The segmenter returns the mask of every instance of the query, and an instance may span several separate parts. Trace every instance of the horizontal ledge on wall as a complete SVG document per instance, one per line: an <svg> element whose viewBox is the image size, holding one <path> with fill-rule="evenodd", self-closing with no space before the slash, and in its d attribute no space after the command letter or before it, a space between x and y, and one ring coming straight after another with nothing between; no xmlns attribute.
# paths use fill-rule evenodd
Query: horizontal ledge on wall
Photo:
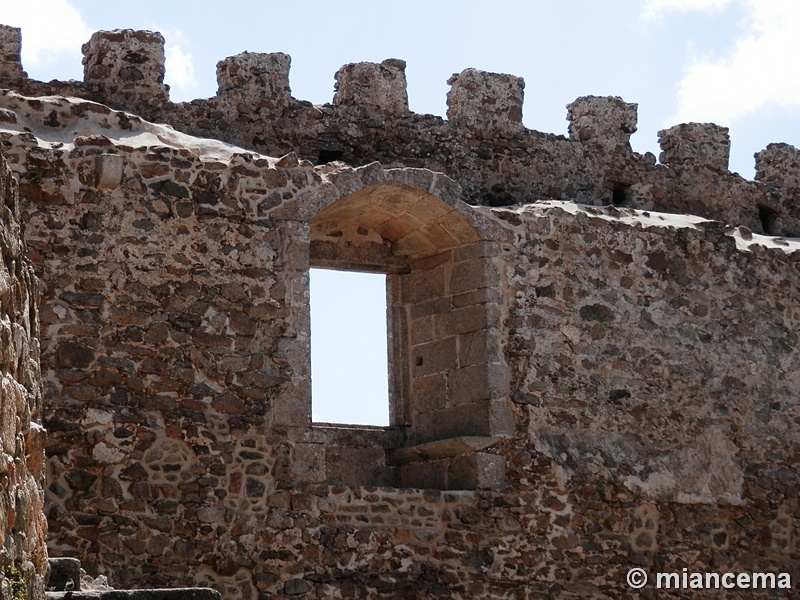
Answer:
<svg viewBox="0 0 800 600"><path fill-rule="evenodd" d="M443 459L483 451L497 444L503 438L492 436L462 436L453 438L438 440L396 450L391 454L390 463L397 465L402 465L414 462Z"/></svg>

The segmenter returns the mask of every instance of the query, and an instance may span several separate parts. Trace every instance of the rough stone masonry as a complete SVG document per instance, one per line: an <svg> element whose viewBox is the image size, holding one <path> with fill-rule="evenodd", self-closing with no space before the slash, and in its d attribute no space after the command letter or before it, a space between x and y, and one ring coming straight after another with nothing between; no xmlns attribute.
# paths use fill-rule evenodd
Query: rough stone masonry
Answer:
<svg viewBox="0 0 800 600"><path fill-rule="evenodd" d="M287 54L241 54L218 63L215 98L173 104L163 82L163 38L154 32L99 32L84 46L85 81L47 83L29 80L19 62L20 30L0 27L0 150L19 182L26 255L40 279L42 291L37 330L33 293L9 316L35 361L7 369L29 391L27 409L35 421L42 391L47 432L46 502L49 553L80 558L90 574L106 573L115 587L211 585L228 598L635 598L625 574L636 565L652 572L788 572L796 586L800 576L797 525L800 456L800 150L776 143L758 154L755 182L728 171L728 130L711 124L682 124L662 132L660 158L630 151L629 138L636 128L636 106L617 98L581 97L569 106L570 137L539 133L521 126L523 80L469 69L452 77L447 120L408 111L403 62L346 64L331 105L315 106L291 97ZM327 426L311 422L308 271L311 266L386 273L389 296L391 427ZM31 524L25 540L42 535L36 494L16 501ZM36 436L18 420L35 491ZM792 597L793 590L726 590L719 597ZM34 591L36 561L22 572ZM41 388L34 353L41 343ZM677 590L673 597L695 598L694 590Z"/></svg>

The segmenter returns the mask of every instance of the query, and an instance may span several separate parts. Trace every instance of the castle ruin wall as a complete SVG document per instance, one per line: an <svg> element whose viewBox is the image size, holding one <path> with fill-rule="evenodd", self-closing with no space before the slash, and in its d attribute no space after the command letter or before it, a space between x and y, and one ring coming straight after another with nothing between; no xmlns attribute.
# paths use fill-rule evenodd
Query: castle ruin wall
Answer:
<svg viewBox="0 0 800 600"><path fill-rule="evenodd" d="M158 108L171 128L87 99L40 96L43 84L23 80L0 96L0 150L21 183L28 255L43 285L40 313L47 442L47 512L51 553L80 557L89 572L105 572L116 586L211 585L228 597L619 598L629 592L624 576L633 565L661 571L778 571L800 576L797 522L800 362L800 242L758 233L767 207L792 227L795 149L779 146L759 155L759 181L748 182L725 170L727 132L715 126L680 126L663 133L665 164L631 153L626 141L635 126L635 106L616 99L580 98L572 106L571 139L523 130L514 112L491 135L467 118L456 124L408 112L386 98L401 88L401 63L340 70L340 104L314 108L288 97L286 55L239 55L219 68L228 82L216 99ZM308 269L314 262L379 269L396 279L406 338L395 356L410 419L385 429L314 424L310 419ZM478 102L500 84L521 93L521 81L474 74ZM280 101L244 110L260 87L272 89ZM345 161L317 165L323 137ZM347 90L348 76L367 83L382 76L378 92ZM226 121L224 96L238 90L235 121ZM254 151L256 130L263 138L274 158ZM75 82L73 96L97 97L98 92ZM423 160L416 151L424 138L433 151ZM282 74L276 79L262 70L271 64Z"/></svg>
<svg viewBox="0 0 800 600"><path fill-rule="evenodd" d="M800 234L800 216L796 203L779 202L770 190L787 195L780 183L768 188L727 171L730 142L724 128L702 124L682 124L661 132L662 160L632 152L628 140L636 128L636 105L617 98L582 97L568 107L570 138L526 129L521 122L524 83L521 78L469 69L450 78L448 119L409 112L403 61L391 58L381 63L357 63L346 65L335 75L337 91L331 104L316 106L292 97L289 82L290 58L284 54L245 53L222 60L217 67L219 89L216 97L172 104L164 82L164 41L160 34L130 30L98 32L83 46L85 75L83 82L39 82L25 77L19 57L21 30L3 26L2 49L5 60L0 75L2 85L31 96L63 95L95 100L199 137L217 139L264 154L279 156L292 152L316 164L339 159L355 167L378 161L387 166L421 167L444 173L459 183L469 204L501 206L545 198L697 215L747 227L755 232L793 237ZM783 168L797 173L789 160Z"/></svg>
<svg viewBox="0 0 800 600"><path fill-rule="evenodd" d="M17 183L4 159L0 158L0 302L0 537L4 546L0 558L0 594L4 598L22 598L37 600L44 597L44 584L47 571L46 524L43 506L45 461L42 405L43 391L39 365L38 282L26 257Z"/></svg>

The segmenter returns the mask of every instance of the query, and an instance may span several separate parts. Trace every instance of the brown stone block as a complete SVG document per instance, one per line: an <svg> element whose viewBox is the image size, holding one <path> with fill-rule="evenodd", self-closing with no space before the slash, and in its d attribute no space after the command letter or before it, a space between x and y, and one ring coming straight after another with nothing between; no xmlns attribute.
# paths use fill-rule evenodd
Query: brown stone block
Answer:
<svg viewBox="0 0 800 600"><path fill-rule="evenodd" d="M402 297L404 303L416 304L434 299L445 297L445 276L444 267L440 266L432 269L411 273L402 277Z"/></svg>
<svg viewBox="0 0 800 600"><path fill-rule="evenodd" d="M487 338L488 333L487 330L479 330L463 334L458 337L458 366L461 367L486 363L488 359Z"/></svg>
<svg viewBox="0 0 800 600"><path fill-rule="evenodd" d="M481 452L477 453L461 455L453 458L449 466L447 488L451 490L462 489L484 489L492 487L505 482L505 459L501 456Z"/></svg>
<svg viewBox="0 0 800 600"><path fill-rule="evenodd" d="M405 237L392 244L392 251L397 256L401 256L418 257L437 253L439 250L436 245L429 240L420 230L416 230Z"/></svg>
<svg viewBox="0 0 800 600"><path fill-rule="evenodd" d="M385 239L391 242L399 240L417 229L421 226L421 222L409 215L403 215L392 218L376 227L377 232Z"/></svg>
<svg viewBox="0 0 800 600"><path fill-rule="evenodd" d="M496 269L484 260L477 259L458 263L453 266L449 283L449 290L452 295L464 292L487 287L493 287L499 284L499 280Z"/></svg>
<svg viewBox="0 0 800 600"><path fill-rule="evenodd" d="M450 459L442 459L444 460L427 461L412 463L404 465L400 468L400 479L402 487L426 489L446 489L448 468Z"/></svg>
<svg viewBox="0 0 800 600"><path fill-rule="evenodd" d="M411 343L415 345L431 341L434 337L433 316L427 316L421 318L412 320L411 326L410 337Z"/></svg>
<svg viewBox="0 0 800 600"><path fill-rule="evenodd" d="M488 328L487 317L487 311L485 305L475 305L446 312L434 315L435 332L437 337L440 336L459 335Z"/></svg>
<svg viewBox="0 0 800 600"><path fill-rule="evenodd" d="M411 263L412 272L429 269L451 261L452 259L452 251L448 250L443 252L429 256L416 259Z"/></svg>
<svg viewBox="0 0 800 600"><path fill-rule="evenodd" d="M483 436L490 435L490 409L488 402L460 405L417 415L415 443L422 443L447 438L463 436Z"/></svg>
<svg viewBox="0 0 800 600"><path fill-rule="evenodd" d="M428 240L436 246L439 252L452 248L458 244L458 241L444 228L435 222L426 224L421 230Z"/></svg>
<svg viewBox="0 0 800 600"><path fill-rule="evenodd" d="M458 308L480 304L493 303L497 303L501 301L500 293L497 289L491 288L482 288L458 294L452 297L453 307Z"/></svg>
<svg viewBox="0 0 800 600"><path fill-rule="evenodd" d="M445 408L447 401L447 377L443 374L437 374L424 377L415 378L412 382L412 398L413 410L416 412L429 412L436 410Z"/></svg>
<svg viewBox="0 0 800 600"><path fill-rule="evenodd" d="M292 377L292 387L282 393L272 404L273 423L283 425L308 425L311 421L311 397L310 382L308 377Z"/></svg>
<svg viewBox="0 0 800 600"><path fill-rule="evenodd" d="M510 401L504 398L494 399L489 402L489 435L498 436L505 436L514 434L516 425L513 412L510 405ZM490 373L490 381L492 377Z"/></svg>
<svg viewBox="0 0 800 600"><path fill-rule="evenodd" d="M480 239L480 235L470 223L466 221L462 215L455 210L437 219L437 224L444 229L456 240L457 244L469 244Z"/></svg>
<svg viewBox="0 0 800 600"><path fill-rule="evenodd" d="M483 400L487 400L489 396L488 389L488 366L484 363L470 366L450 371L448 374L448 385L450 392L450 401L451 405L460 405L469 404Z"/></svg>
<svg viewBox="0 0 800 600"><path fill-rule="evenodd" d="M384 448L364 447L344 447L340 446L335 448L328 448L327 458L328 464L328 482L349 486L376 485L374 486L390 485L394 482L393 475L393 469L388 468L386 464L386 454Z"/></svg>
<svg viewBox="0 0 800 600"><path fill-rule="evenodd" d="M122 156L106 154L95 157L95 185L98 189L107 190L114 190L119 186L122 179L124 168L124 160Z"/></svg>
<svg viewBox="0 0 800 600"><path fill-rule="evenodd" d="M321 444L315 444L297 443L294 447L294 461L292 465L292 474L301 480L319 482L325 481L326 477L326 457L325 446Z"/></svg>
<svg viewBox="0 0 800 600"><path fill-rule="evenodd" d="M476 259L496 256L499 252L499 244L485 241L478 241L461 245L453 250L454 262L461 262Z"/></svg>
<svg viewBox="0 0 800 600"><path fill-rule="evenodd" d="M410 313L411 318L414 319L446 312L450 310L451 304L451 300L448 296L448 298L437 299L422 303L412 305Z"/></svg>
<svg viewBox="0 0 800 600"><path fill-rule="evenodd" d="M420 190L409 186L395 183L391 183L376 189L376 196L380 198L378 206L383 210L397 217L403 216L405 218L410 219L422 226L423 221L414 217L408 213L409 209L421 202L427 201L428 196Z"/></svg>
<svg viewBox="0 0 800 600"><path fill-rule="evenodd" d="M449 337L432 342L418 345L413 347L411 352L412 371L414 378L450 370L456 368L457 362L456 337Z"/></svg>

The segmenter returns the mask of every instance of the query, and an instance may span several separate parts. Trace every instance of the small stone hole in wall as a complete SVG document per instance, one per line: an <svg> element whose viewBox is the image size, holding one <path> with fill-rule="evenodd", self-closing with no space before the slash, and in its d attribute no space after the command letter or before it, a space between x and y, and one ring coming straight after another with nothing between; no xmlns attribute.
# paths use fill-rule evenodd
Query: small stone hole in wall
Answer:
<svg viewBox="0 0 800 600"><path fill-rule="evenodd" d="M380 274L310 268L311 349L312 422L383 426L389 426L388 353L386 275Z"/></svg>
<svg viewBox="0 0 800 600"><path fill-rule="evenodd" d="M614 183L612 192L611 203L614 206L621 207L630 206L630 186L618 182Z"/></svg>
<svg viewBox="0 0 800 600"><path fill-rule="evenodd" d="M318 156L318 165L323 165L331 162L338 161L342 159L344 153L340 150L324 149L320 149Z"/></svg>
<svg viewBox="0 0 800 600"><path fill-rule="evenodd" d="M764 233L768 235L775 235L775 224L778 214L776 211L763 206L759 206L759 218Z"/></svg>
<svg viewBox="0 0 800 600"><path fill-rule="evenodd" d="M421 357L416 357L415 364L417 366L423 366L423 358Z"/></svg>

